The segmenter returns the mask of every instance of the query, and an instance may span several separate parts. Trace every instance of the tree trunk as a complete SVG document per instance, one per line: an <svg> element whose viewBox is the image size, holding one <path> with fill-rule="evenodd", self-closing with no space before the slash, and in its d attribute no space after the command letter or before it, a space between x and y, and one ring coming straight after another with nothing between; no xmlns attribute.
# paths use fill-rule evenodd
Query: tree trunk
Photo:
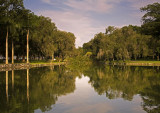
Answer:
<svg viewBox="0 0 160 113"><path fill-rule="evenodd" d="M159 61L159 53L157 56L157 60Z"/></svg>
<svg viewBox="0 0 160 113"><path fill-rule="evenodd" d="M54 61L54 53L53 51L52 57L52 61Z"/></svg>
<svg viewBox="0 0 160 113"><path fill-rule="evenodd" d="M8 28L7 26L7 30L6 41L6 64L8 64Z"/></svg>
<svg viewBox="0 0 160 113"><path fill-rule="evenodd" d="M23 55L22 58L22 62L25 62L25 55Z"/></svg>
<svg viewBox="0 0 160 113"><path fill-rule="evenodd" d="M12 64L14 64L14 44L12 39Z"/></svg>
<svg viewBox="0 0 160 113"><path fill-rule="evenodd" d="M29 30L28 28L27 35L27 63L29 63Z"/></svg>

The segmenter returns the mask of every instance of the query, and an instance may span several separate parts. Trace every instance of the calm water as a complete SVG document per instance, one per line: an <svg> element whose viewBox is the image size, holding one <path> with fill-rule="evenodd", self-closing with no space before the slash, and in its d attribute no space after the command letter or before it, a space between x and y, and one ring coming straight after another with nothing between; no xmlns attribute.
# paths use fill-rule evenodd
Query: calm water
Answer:
<svg viewBox="0 0 160 113"><path fill-rule="evenodd" d="M0 72L0 113L43 113L41 112L50 113L147 113L160 113L160 69L157 67L121 67L99 66L94 66L90 65L92 66L78 68L70 67L58 67L60 66L50 67L36 68L25 70L14 71L4 72Z"/></svg>

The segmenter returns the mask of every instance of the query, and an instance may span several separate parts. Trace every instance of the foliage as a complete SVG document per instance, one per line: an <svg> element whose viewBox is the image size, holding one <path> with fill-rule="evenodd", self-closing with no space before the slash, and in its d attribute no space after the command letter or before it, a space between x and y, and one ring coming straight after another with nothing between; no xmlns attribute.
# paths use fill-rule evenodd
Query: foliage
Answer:
<svg viewBox="0 0 160 113"><path fill-rule="evenodd" d="M70 66L73 67L77 67L75 68L82 67L83 67L87 65L91 64L91 61L89 57L87 56L78 56L76 57L72 57L67 59L68 64L69 68Z"/></svg>
<svg viewBox="0 0 160 113"><path fill-rule="evenodd" d="M145 11L146 13L142 18L143 23L142 28L142 33L148 35L152 35L153 38L150 44L150 45L149 49L152 50L152 55L153 53L155 57L156 54L158 60L159 60L160 50L159 51L160 45L160 29L159 31L160 27L160 3L153 3L155 4L150 4L146 6L141 8L141 11Z"/></svg>
<svg viewBox="0 0 160 113"><path fill-rule="evenodd" d="M131 26L126 26L120 29L113 27L109 26L106 31L108 31L104 34L105 33L100 33L94 36L96 37L89 42L84 44L83 47L86 53L88 49L88 52L92 52L93 53L93 57L97 60L103 61L110 60L124 60L142 58L149 56L150 54L148 50L149 49L148 44L151 38L151 36L143 35L139 33L139 29L137 26L133 26L129 25Z"/></svg>
<svg viewBox="0 0 160 113"><path fill-rule="evenodd" d="M154 60L156 55L157 59L158 60L159 60L160 50L160 25L160 4L158 3L153 3L155 4L150 4L145 7L141 8L141 11L146 11L146 13L142 18L143 24L141 27L132 25L121 27L123 28L117 28L113 26L110 26L107 28L105 33L101 33L101 32L95 35L95 37L88 42L83 44L84 54L88 52L92 52L93 58L94 59L100 61L105 61L124 60L122 61L129 60L146 59L150 59L153 58Z"/></svg>
<svg viewBox="0 0 160 113"><path fill-rule="evenodd" d="M60 59L64 60L67 56L71 56L75 48L75 41L76 37L72 33L58 30L55 24L55 23L52 22L50 18L42 16L38 16L34 14L34 13L27 9L23 6L23 0L1 0L0 3L0 36L1 34L0 43L0 47L4 49L0 49L0 56L5 57L5 40L7 32L9 33L9 39L8 37L9 43L9 57L11 57L11 46L12 40L14 43L14 48L15 52L14 52L17 59L17 60L21 59L25 60L26 54L26 49L27 39L26 41L27 36L27 32L29 29L29 46L30 56L29 56L31 60L38 60L47 59L53 57L57 57Z"/></svg>

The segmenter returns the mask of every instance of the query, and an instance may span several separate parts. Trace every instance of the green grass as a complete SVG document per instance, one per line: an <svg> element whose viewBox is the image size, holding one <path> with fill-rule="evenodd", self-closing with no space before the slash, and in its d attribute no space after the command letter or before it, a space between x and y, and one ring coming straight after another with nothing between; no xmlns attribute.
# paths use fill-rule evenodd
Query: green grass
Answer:
<svg viewBox="0 0 160 113"><path fill-rule="evenodd" d="M38 60L34 61L30 61L30 64L47 64L54 63L52 64L57 63L62 63L64 62L59 62L47 61L43 60L37 61Z"/></svg>
<svg viewBox="0 0 160 113"><path fill-rule="evenodd" d="M47 64L51 62L44 60L38 60L40 61L35 60L34 61L30 61L31 64Z"/></svg>
<svg viewBox="0 0 160 113"><path fill-rule="evenodd" d="M112 63L149 63L160 64L160 61L148 60L135 60L137 61L133 60L126 60L125 62L122 60L118 61L114 60L116 61L112 61ZM30 64L44 64L57 63L64 63L62 62L53 62L50 60L32 60L31 62L30 60ZM15 64L26 63L26 62L19 61L15 61ZM1 62L0 62L0 64L6 64ZM108 61L107 61L108 63L110 62ZM11 63L10 61L9 63Z"/></svg>
<svg viewBox="0 0 160 113"><path fill-rule="evenodd" d="M145 61L142 60L138 61L126 61L126 63L160 63L160 61Z"/></svg>
<svg viewBox="0 0 160 113"><path fill-rule="evenodd" d="M111 63L151 63L160 64L160 61L148 60L135 60L137 61L133 60L125 60L127 61L120 60L118 61L114 60L116 61L111 61ZM106 62L109 63L109 61Z"/></svg>

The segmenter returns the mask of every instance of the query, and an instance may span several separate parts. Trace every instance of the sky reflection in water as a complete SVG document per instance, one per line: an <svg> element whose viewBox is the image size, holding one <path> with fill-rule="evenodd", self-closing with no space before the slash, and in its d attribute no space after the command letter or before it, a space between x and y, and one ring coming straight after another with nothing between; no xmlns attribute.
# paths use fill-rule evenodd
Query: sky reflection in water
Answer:
<svg viewBox="0 0 160 113"><path fill-rule="evenodd" d="M105 95L104 94L100 96L95 92L93 87L88 83L89 79L90 78L86 77L82 76L82 78L76 78L76 89L73 94L69 94L66 96L61 96L56 103L56 105L52 106L53 109L47 113L54 113L52 112L59 113L137 113L145 113L141 107L140 105L142 100L141 99L139 95L135 95L132 101L132 102L125 100L121 98L113 100L107 99ZM39 113L40 112L39 110L35 113Z"/></svg>
<svg viewBox="0 0 160 113"><path fill-rule="evenodd" d="M43 113L41 112L50 113L133 113L160 112L159 104L160 106L160 95L159 91L160 87L160 77L159 68L155 67L120 67L98 66L94 66L84 67L84 69L77 69L65 67L60 67L57 66L53 67L33 68L33 69L5 72L0 72L0 113L14 113L12 112L20 113L24 112L29 113Z"/></svg>

